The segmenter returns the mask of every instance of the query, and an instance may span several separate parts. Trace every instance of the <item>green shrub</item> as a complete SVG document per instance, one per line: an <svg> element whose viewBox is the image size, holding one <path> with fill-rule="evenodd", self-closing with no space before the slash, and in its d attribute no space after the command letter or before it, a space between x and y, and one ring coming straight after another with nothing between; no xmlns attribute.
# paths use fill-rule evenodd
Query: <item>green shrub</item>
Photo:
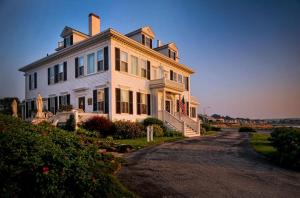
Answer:
<svg viewBox="0 0 300 198"><path fill-rule="evenodd" d="M65 126L62 128L68 131L75 131L75 127L76 123L75 120L74 115L70 115L69 119L67 120Z"/></svg>
<svg viewBox="0 0 300 198"><path fill-rule="evenodd" d="M95 131L90 131L83 128L78 128L76 131L77 135L88 137L97 137L97 135Z"/></svg>
<svg viewBox="0 0 300 198"><path fill-rule="evenodd" d="M145 132L143 129L143 125L142 127L139 123L128 121L124 121L120 120L114 122L112 128L112 134L115 139L128 139L141 137L145 136Z"/></svg>
<svg viewBox="0 0 300 198"><path fill-rule="evenodd" d="M202 127L201 128L201 135L204 135L206 133L206 129Z"/></svg>
<svg viewBox="0 0 300 198"><path fill-rule="evenodd" d="M149 117L145 119L144 118L143 125L146 127L150 125L155 125L153 124L159 125L165 132L167 129L164 124L163 121L160 120L156 118L152 117Z"/></svg>
<svg viewBox="0 0 300 198"><path fill-rule="evenodd" d="M277 153L275 157L278 162L283 165L295 168L300 169L300 129L298 128L276 128L271 134L270 140L273 147L275 147L277 151Z"/></svg>
<svg viewBox="0 0 300 198"><path fill-rule="evenodd" d="M220 127L212 126L211 127L211 131L221 131L221 128Z"/></svg>
<svg viewBox="0 0 300 198"><path fill-rule="evenodd" d="M164 131L164 136L167 137L181 137L184 135L182 133L175 130L168 130Z"/></svg>
<svg viewBox="0 0 300 198"><path fill-rule="evenodd" d="M98 148L92 145L88 146L81 144L80 138L72 133L56 128L46 123L42 123L35 126L30 124L8 116L0 115L0 191L1 197L125 197L132 196L112 175L118 165L112 156L98 153Z"/></svg>
<svg viewBox="0 0 300 198"><path fill-rule="evenodd" d="M207 131L211 131L212 129L211 125L207 123L203 123L202 125L201 123L202 128L206 129L204 130Z"/></svg>
<svg viewBox="0 0 300 198"><path fill-rule="evenodd" d="M104 117L98 116L94 116L89 119L84 123L83 123L82 127L88 130L92 131L96 131L100 136L105 137L111 133L112 122L108 119Z"/></svg>
<svg viewBox="0 0 300 198"><path fill-rule="evenodd" d="M158 125L156 124L151 125L153 126L153 135L156 137L160 137L164 136L164 132L162 128Z"/></svg>
<svg viewBox="0 0 300 198"><path fill-rule="evenodd" d="M239 128L239 132L255 132L257 131L253 128L248 126L243 126Z"/></svg>

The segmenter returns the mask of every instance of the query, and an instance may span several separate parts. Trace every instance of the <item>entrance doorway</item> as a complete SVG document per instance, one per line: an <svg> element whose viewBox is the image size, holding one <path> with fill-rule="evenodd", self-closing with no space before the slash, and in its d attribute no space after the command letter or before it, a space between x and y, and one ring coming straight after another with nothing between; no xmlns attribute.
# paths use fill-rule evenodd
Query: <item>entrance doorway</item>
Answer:
<svg viewBox="0 0 300 198"><path fill-rule="evenodd" d="M171 113L171 101L170 100L166 100L165 103L165 110L170 113Z"/></svg>
<svg viewBox="0 0 300 198"><path fill-rule="evenodd" d="M83 110L84 112L85 110L85 97L79 97L78 100L78 108Z"/></svg>

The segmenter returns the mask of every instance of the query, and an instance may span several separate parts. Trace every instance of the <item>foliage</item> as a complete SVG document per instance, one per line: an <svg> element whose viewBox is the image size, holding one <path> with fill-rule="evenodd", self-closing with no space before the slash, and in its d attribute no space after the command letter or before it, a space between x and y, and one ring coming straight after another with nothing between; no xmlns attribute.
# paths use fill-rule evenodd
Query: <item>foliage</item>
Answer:
<svg viewBox="0 0 300 198"><path fill-rule="evenodd" d="M203 136L206 132L206 127L205 129L202 125L200 131Z"/></svg>
<svg viewBox="0 0 300 198"><path fill-rule="evenodd" d="M160 125L155 124L151 125L153 126L153 135L156 137L160 137L164 136L164 132L162 128L161 129Z"/></svg>
<svg viewBox="0 0 300 198"><path fill-rule="evenodd" d="M71 111L73 108L73 106L71 105L60 105L59 109L57 110L60 112L67 111Z"/></svg>
<svg viewBox="0 0 300 198"><path fill-rule="evenodd" d="M220 131L221 129L222 128L211 125L207 123L203 123L202 125L201 123L201 127L205 129L205 131Z"/></svg>
<svg viewBox="0 0 300 198"><path fill-rule="evenodd" d="M175 130L168 130L164 131L164 136L167 137L181 137L184 135L182 133Z"/></svg>
<svg viewBox="0 0 300 198"><path fill-rule="evenodd" d="M103 137L105 137L110 134L112 126L112 122L108 119L104 117L98 116L94 116L89 119L84 123L83 123L82 127L86 129L91 131L95 131L101 135Z"/></svg>
<svg viewBox="0 0 300 198"><path fill-rule="evenodd" d="M112 156L98 153L98 148L93 145L86 146L81 143L79 138L73 134L44 123L35 126L10 116L0 115L0 194L4 197L101 197L128 197L132 196L112 175L118 166L116 161Z"/></svg>
<svg viewBox="0 0 300 198"><path fill-rule="evenodd" d="M281 165L287 166L300 169L300 129L298 128L293 128L289 127L291 128L276 128L271 134L270 140L272 145L277 149L276 158Z"/></svg>
<svg viewBox="0 0 300 198"><path fill-rule="evenodd" d="M257 131L253 128L248 126L243 126L239 128L239 132L255 132Z"/></svg>
<svg viewBox="0 0 300 198"><path fill-rule="evenodd" d="M260 153L270 158L270 157L274 156L273 155L276 151L276 149L272 146L270 141L269 140L270 134L252 133L251 134L251 144L256 152Z"/></svg>
<svg viewBox="0 0 300 198"><path fill-rule="evenodd" d="M129 121L124 121L120 120L114 122L112 128L112 134L115 139L125 139L136 138L145 136L145 132L143 126L138 123Z"/></svg>
<svg viewBox="0 0 300 198"><path fill-rule="evenodd" d="M66 122L65 126L62 128L68 131L75 131L76 122L75 121L74 115L70 115L70 116Z"/></svg>
<svg viewBox="0 0 300 198"><path fill-rule="evenodd" d="M18 107L18 115L20 118L21 114L21 108L19 104L20 104L20 102L18 98L16 97L6 97L1 99L0 100L0 108L1 106L2 108L2 110L0 109L1 110L0 113L8 115L12 115L12 110L11 105L14 99L16 100Z"/></svg>
<svg viewBox="0 0 300 198"><path fill-rule="evenodd" d="M144 118L143 125L146 127L150 125L156 124L160 126L165 132L167 129L164 125L163 121L160 120L156 118L152 117L149 117L145 119Z"/></svg>
<svg viewBox="0 0 300 198"><path fill-rule="evenodd" d="M97 135L95 131L90 131L83 128L78 128L76 131L77 135L87 137L97 137Z"/></svg>

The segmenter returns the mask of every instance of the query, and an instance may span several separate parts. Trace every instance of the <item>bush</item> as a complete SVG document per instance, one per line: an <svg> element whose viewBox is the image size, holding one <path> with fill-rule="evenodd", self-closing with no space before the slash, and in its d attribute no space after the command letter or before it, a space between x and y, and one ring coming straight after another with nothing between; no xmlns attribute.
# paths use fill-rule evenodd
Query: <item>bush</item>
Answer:
<svg viewBox="0 0 300 198"><path fill-rule="evenodd" d="M90 131L83 128L79 128L76 130L76 134L80 136L91 137L97 137L97 135L95 131Z"/></svg>
<svg viewBox="0 0 300 198"><path fill-rule="evenodd" d="M244 126L239 128L239 132L255 132L257 131L253 128L248 126Z"/></svg>
<svg viewBox="0 0 300 198"><path fill-rule="evenodd" d="M182 133L174 130L168 130L164 131L164 136L167 137L181 137L184 135Z"/></svg>
<svg viewBox="0 0 300 198"><path fill-rule="evenodd" d="M276 128L271 134L270 140L273 147L277 148L277 153L275 157L281 165L287 166L295 168L300 169L300 129L296 128Z"/></svg>
<svg viewBox="0 0 300 198"><path fill-rule="evenodd" d="M160 137L164 136L164 132L162 128L158 125L156 124L151 125L153 126L153 135L156 137Z"/></svg>
<svg viewBox="0 0 300 198"><path fill-rule="evenodd" d="M118 165L112 156L98 153L98 148L92 145L88 146L84 146L76 135L54 127L46 123L42 123L35 126L30 124L8 116L0 115L0 194L4 197L125 197L132 196L112 175Z"/></svg>
<svg viewBox="0 0 300 198"><path fill-rule="evenodd" d="M108 119L104 117L96 116L93 117L89 119L84 123L83 123L82 127L90 131L95 131L101 135L99 136L106 137L110 133L112 125L112 122Z"/></svg>
<svg viewBox="0 0 300 198"><path fill-rule="evenodd" d="M114 134L112 134L115 139L128 139L141 137L145 136L145 131L143 130L143 126L142 126L138 123L129 121L125 121L119 120L120 121L116 121L113 123L112 132Z"/></svg>
<svg viewBox="0 0 300 198"><path fill-rule="evenodd" d="M69 119L67 120L65 126L62 128L68 131L75 131L75 124L76 126L74 115L70 115Z"/></svg>
<svg viewBox="0 0 300 198"><path fill-rule="evenodd" d="M149 117L145 119L144 118L143 125L146 127L150 125L154 125L155 124L160 126L163 130L164 131L168 130L167 129L164 124L163 121L160 120L156 118L152 117Z"/></svg>
<svg viewBox="0 0 300 198"><path fill-rule="evenodd" d="M220 127L212 126L211 127L211 131L221 131L221 128Z"/></svg>
<svg viewBox="0 0 300 198"><path fill-rule="evenodd" d="M207 123L204 123L200 126L203 126L201 127L205 129L205 131L211 131L212 127L211 129L211 125Z"/></svg>
<svg viewBox="0 0 300 198"><path fill-rule="evenodd" d="M206 133L206 129L202 127L201 128L201 135L204 135Z"/></svg>

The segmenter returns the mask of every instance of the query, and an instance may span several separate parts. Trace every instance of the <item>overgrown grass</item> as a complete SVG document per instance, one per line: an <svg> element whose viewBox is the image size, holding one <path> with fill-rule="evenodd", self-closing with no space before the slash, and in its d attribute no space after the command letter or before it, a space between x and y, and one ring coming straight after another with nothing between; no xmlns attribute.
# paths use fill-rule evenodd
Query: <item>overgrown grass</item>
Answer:
<svg viewBox="0 0 300 198"><path fill-rule="evenodd" d="M268 139L270 136L270 134L252 133L251 134L251 144L255 151L266 156L271 158L274 154L276 151L276 149L272 146L270 141Z"/></svg>
<svg viewBox="0 0 300 198"><path fill-rule="evenodd" d="M183 137L154 137L153 140L155 141L151 142L147 142L147 137L143 137L141 138L131 139L127 139L113 140L118 144L125 144L130 145L135 149L139 149L154 145L163 143L168 142L170 142L178 140L183 139Z"/></svg>
<svg viewBox="0 0 300 198"><path fill-rule="evenodd" d="M204 133L204 136L212 136L216 134L218 132L216 131L208 131Z"/></svg>

